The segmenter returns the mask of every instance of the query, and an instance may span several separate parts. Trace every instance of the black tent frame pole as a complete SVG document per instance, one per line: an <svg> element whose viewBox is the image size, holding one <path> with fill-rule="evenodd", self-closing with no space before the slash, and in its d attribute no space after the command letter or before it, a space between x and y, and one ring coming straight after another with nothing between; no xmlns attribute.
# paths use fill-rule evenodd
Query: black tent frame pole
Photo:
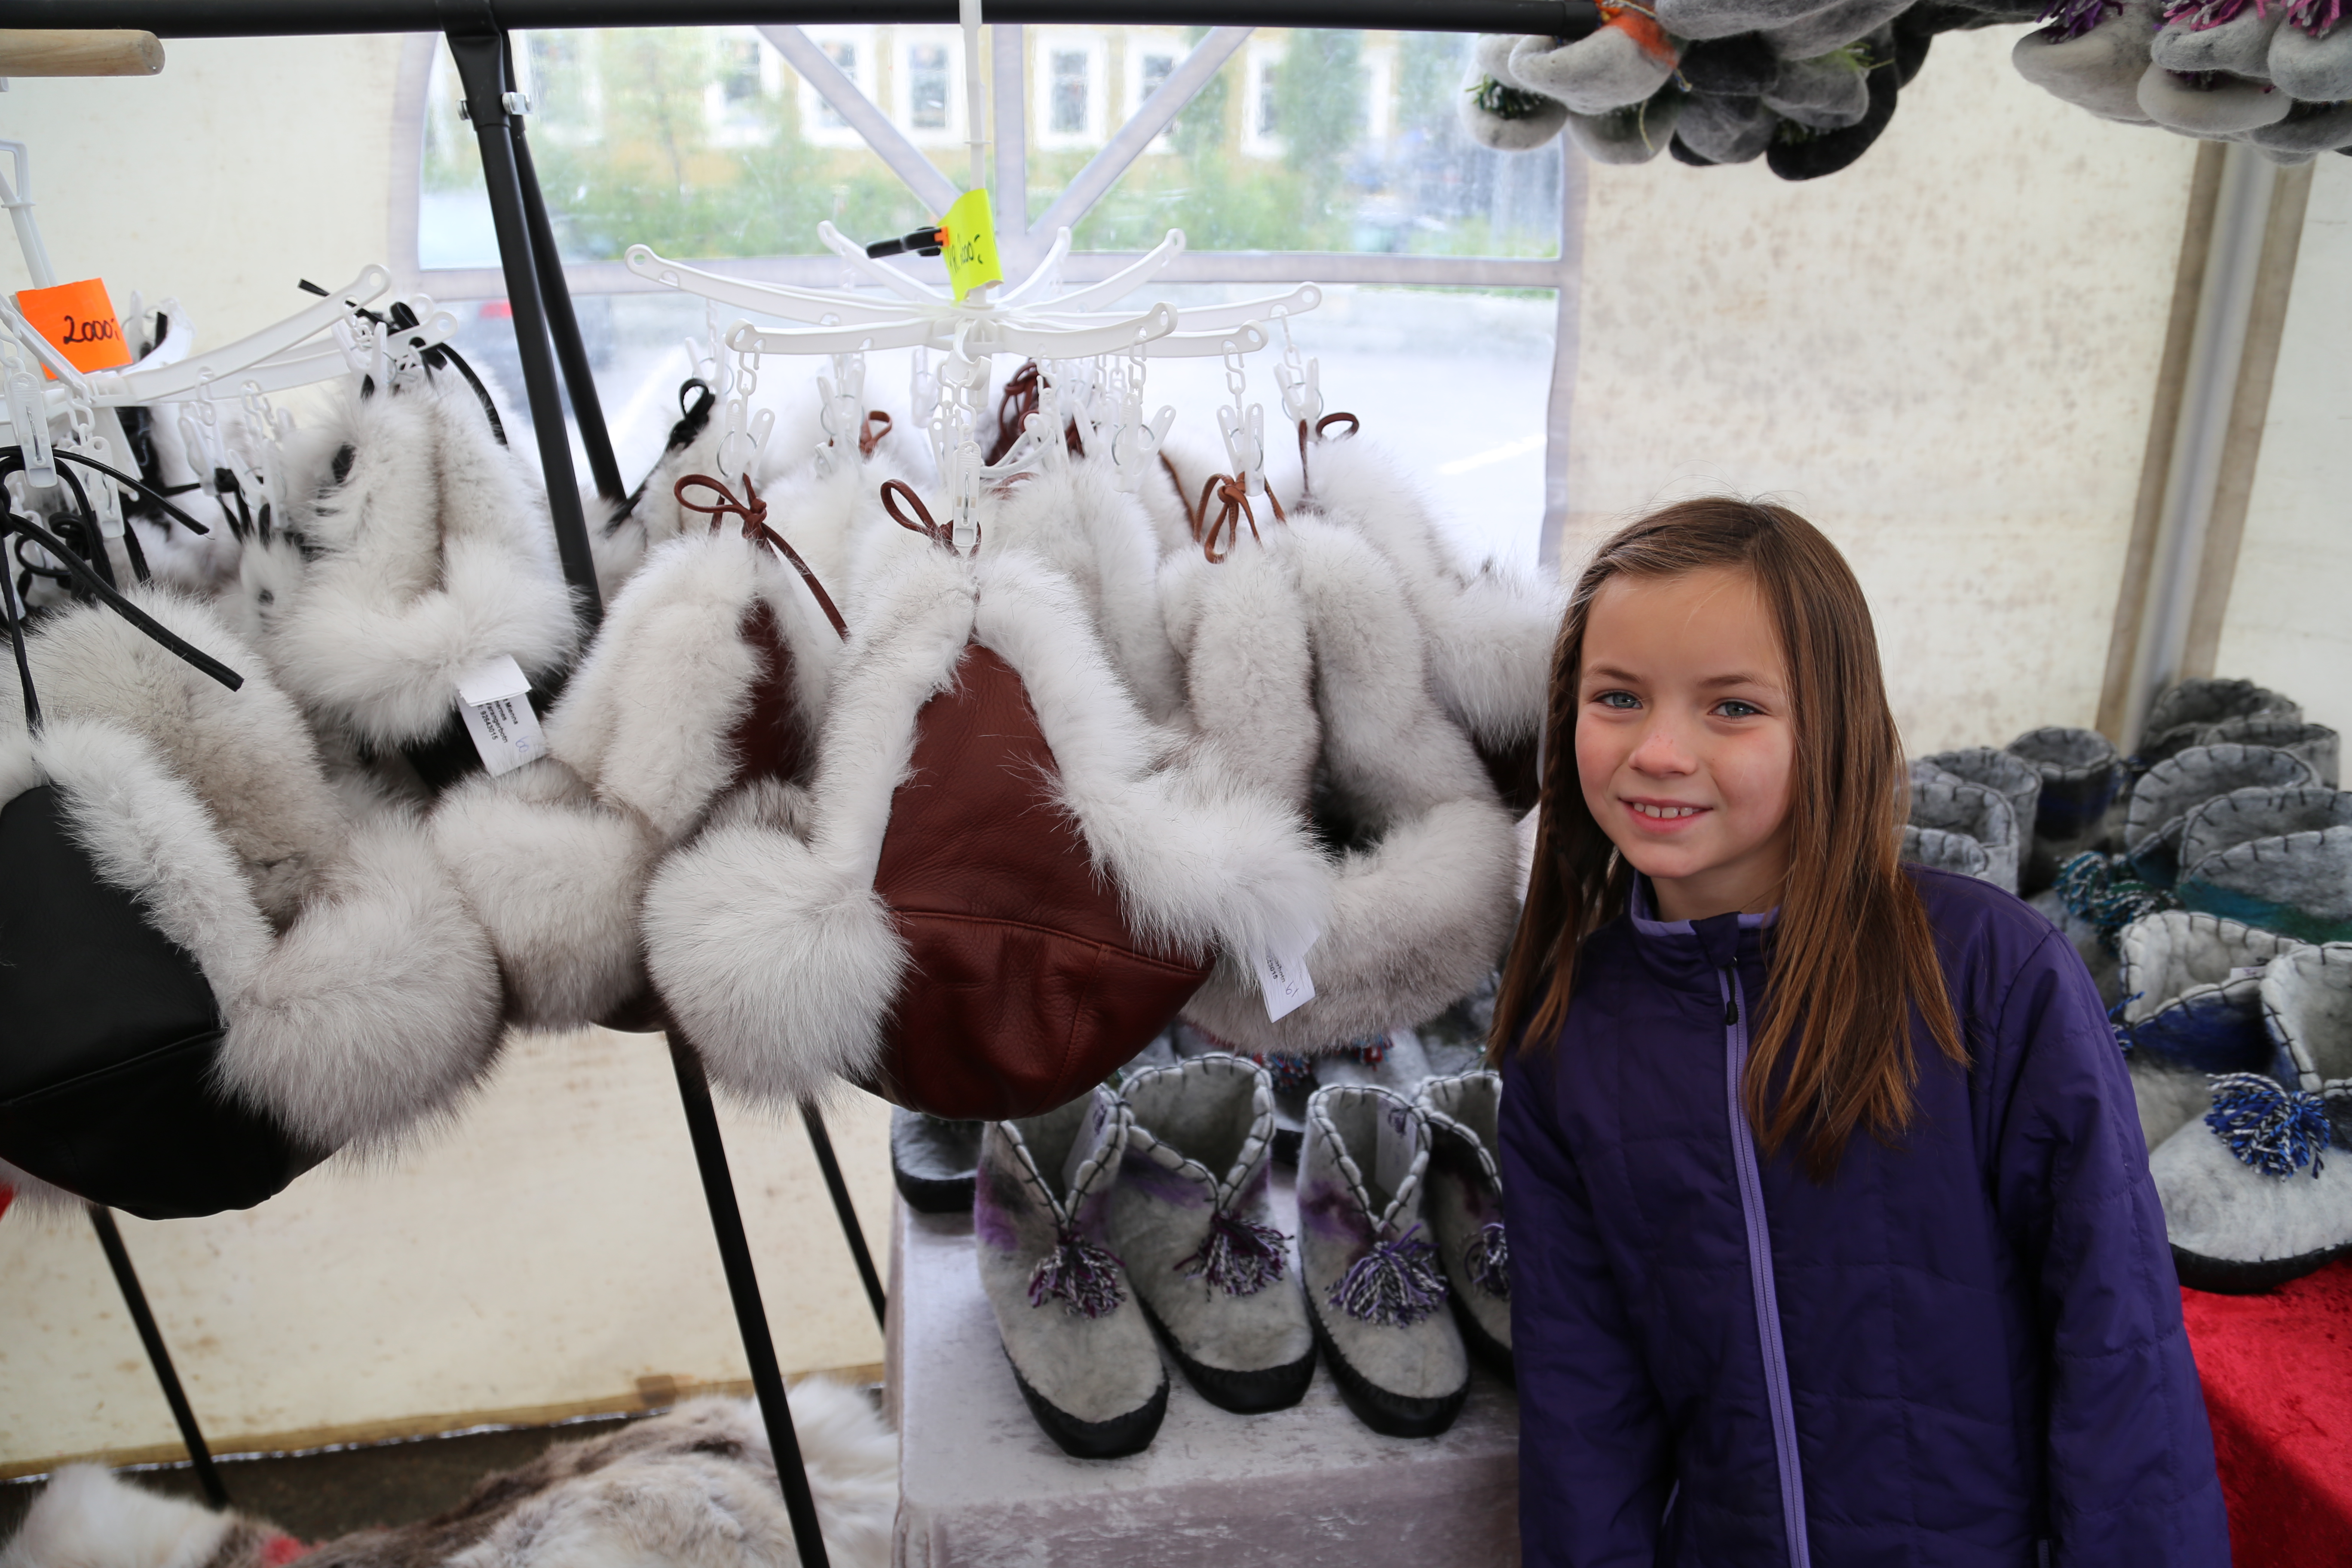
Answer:
<svg viewBox="0 0 2352 1568"><path fill-rule="evenodd" d="M829 1568L829 1561L788 1405L785 1387L772 1342L705 1070L697 1050L671 1020L666 1020L666 1034L728 1286L742 1335L754 1389L764 1420L803 1568Z"/></svg>
<svg viewBox="0 0 2352 1568"><path fill-rule="evenodd" d="M207 1502L216 1509L227 1509L231 1502L214 1464L212 1456L190 1405L111 1213L104 1207L91 1203L87 1209L131 1317L156 1375Z"/></svg>
<svg viewBox="0 0 2352 1568"><path fill-rule="evenodd" d="M525 122L528 109L509 118L520 187L544 307L564 385L598 493L607 501L617 501L626 496L572 298L562 274L562 262L528 143ZM502 35L506 79L514 80L510 35Z"/></svg>
<svg viewBox="0 0 2352 1568"><path fill-rule="evenodd" d="M800 1109L803 1125L837 1214L841 1216L844 1233L877 1323L887 1331L887 1295L865 1239L844 1177L820 1111L813 1102L803 1101Z"/></svg>
<svg viewBox="0 0 2352 1568"><path fill-rule="evenodd" d="M547 308L535 253L514 126L523 100L510 85L503 33L446 34L464 87L466 112L477 133L522 370L560 558L586 631L601 622L602 605L551 346Z"/></svg>

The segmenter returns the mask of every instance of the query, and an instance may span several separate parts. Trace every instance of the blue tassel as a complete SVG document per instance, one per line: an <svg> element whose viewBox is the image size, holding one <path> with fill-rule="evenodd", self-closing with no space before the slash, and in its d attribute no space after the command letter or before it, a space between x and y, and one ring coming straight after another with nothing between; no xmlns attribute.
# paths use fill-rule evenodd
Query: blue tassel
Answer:
<svg viewBox="0 0 2352 1568"><path fill-rule="evenodd" d="M2263 1173L2284 1181L2307 1165L2315 1180L2323 1169L2322 1152L2332 1144L2332 1129L2320 1095L2286 1089L2265 1075L2242 1072L2210 1077L2214 1106L2203 1120L2239 1161Z"/></svg>
<svg viewBox="0 0 2352 1568"><path fill-rule="evenodd" d="M2061 868L2053 887L2071 913L2095 927L2104 949L2112 954L2119 951L2119 935L2124 927L2147 915L2182 907L2179 895L2126 875L2126 859L2090 851L2073 857Z"/></svg>
<svg viewBox="0 0 2352 1568"><path fill-rule="evenodd" d="M2107 1011L2107 1018L2119 1050L2128 1058L2134 1049L2134 1035L2137 1026L2127 1024L2123 1020L2128 1005L2145 994L2145 991L2134 993L2121 999Z"/></svg>

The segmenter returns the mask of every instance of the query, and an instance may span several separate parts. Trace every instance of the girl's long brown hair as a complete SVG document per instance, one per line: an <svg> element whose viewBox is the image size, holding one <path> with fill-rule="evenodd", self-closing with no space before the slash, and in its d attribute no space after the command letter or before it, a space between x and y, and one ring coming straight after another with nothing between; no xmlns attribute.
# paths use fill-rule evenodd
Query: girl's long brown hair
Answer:
<svg viewBox="0 0 2352 1568"><path fill-rule="evenodd" d="M1495 1012L1492 1049L1538 1048L1557 1038L1569 1013L1582 940L1623 911L1633 872L1589 812L1578 775L1575 745L1584 635L1595 595L1615 577L1659 578L1724 567L1750 574L1775 625L1790 681L1795 746L1788 821L1788 868L1769 949L1770 984L1752 1046L1741 1095L1761 1145L1769 1154L1801 1134L1802 1163L1816 1179L1827 1180L1856 1127L1889 1141L1909 1122L1917 1072L1909 1028L1915 1009L1947 1056L1967 1061L1923 901L1899 867L1900 827L1907 814L1907 779L1899 736L1885 694L1873 622L1858 583L1837 549L1804 519L1781 507L1716 496L1673 504L1625 528L1603 544L1575 586L1554 651L1532 877Z"/></svg>

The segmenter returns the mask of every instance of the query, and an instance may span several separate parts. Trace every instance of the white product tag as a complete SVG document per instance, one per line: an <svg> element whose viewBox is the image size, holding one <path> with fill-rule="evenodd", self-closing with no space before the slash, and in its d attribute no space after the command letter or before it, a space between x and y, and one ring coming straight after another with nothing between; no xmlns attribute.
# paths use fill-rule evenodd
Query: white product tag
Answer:
<svg viewBox="0 0 2352 1568"><path fill-rule="evenodd" d="M507 773L547 753L540 724L528 700L530 682L511 656L500 656L459 677L457 681L464 721L488 773L492 776Z"/></svg>
<svg viewBox="0 0 2352 1568"><path fill-rule="evenodd" d="M2259 978L2266 973L2266 964L2253 964L2255 965L2233 967L2230 973L2229 979L2234 981L2249 978Z"/></svg>
<svg viewBox="0 0 2352 1568"><path fill-rule="evenodd" d="M1417 1150L1411 1110L1399 1100L1383 1099L1379 1102L1375 1157L1375 1181L1392 1201L1399 1193L1409 1173Z"/></svg>
<svg viewBox="0 0 2352 1568"><path fill-rule="evenodd" d="M1305 963L1305 956L1322 934L1318 929L1309 928L1304 942L1294 951L1264 950L1256 956L1256 966L1269 1021L1278 1021L1316 996L1315 988Z"/></svg>

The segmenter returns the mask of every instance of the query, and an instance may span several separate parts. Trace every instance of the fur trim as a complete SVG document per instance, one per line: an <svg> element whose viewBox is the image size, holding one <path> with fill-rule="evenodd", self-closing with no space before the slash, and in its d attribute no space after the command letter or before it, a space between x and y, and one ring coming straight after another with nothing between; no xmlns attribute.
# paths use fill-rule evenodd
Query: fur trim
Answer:
<svg viewBox="0 0 2352 1568"><path fill-rule="evenodd" d="M646 986L637 926L638 907L662 842L643 818L599 805L575 773L551 757L495 778L477 774L449 792L436 806L429 825L434 849L489 936L504 983L509 1020L527 1027L565 1029L609 1018Z"/></svg>
<svg viewBox="0 0 2352 1568"><path fill-rule="evenodd" d="M371 396L341 411L352 453L347 477L319 501L307 542L317 552L290 605L278 601L264 647L289 689L322 718L373 746L395 746L428 739L443 730L456 706L456 678L499 655L510 655L531 675L544 676L565 664L578 639L572 602L558 568L545 504L515 456L495 444L467 388Z"/></svg>
<svg viewBox="0 0 2352 1568"><path fill-rule="evenodd" d="M444 1110L477 1080L497 1046L498 985L487 942L412 822L388 818L354 834L282 937L274 936L203 801L141 738L105 724L61 720L46 725L31 753L42 774L59 788L72 826L105 881L137 895L153 926L191 955L212 988L228 1028L218 1067L225 1088L273 1115L298 1139L322 1149L387 1142L418 1117Z"/></svg>
<svg viewBox="0 0 2352 1568"><path fill-rule="evenodd" d="M320 1568L633 1568L656 1562L675 1568L786 1568L800 1562L756 1403L708 1397L595 1439L557 1445L516 1470L486 1478L457 1508L435 1519L390 1529L365 1530L311 1548L300 1559ZM283 1533L245 1515L221 1514L126 1483L96 1465L62 1468L35 1501L18 1534L0 1554L0 1568L260 1568L287 1560ZM830 1560L845 1568L883 1568L888 1562L898 1497L896 1439L862 1394L827 1378L808 1378L789 1391L793 1420Z"/></svg>
<svg viewBox="0 0 2352 1568"><path fill-rule="evenodd" d="M1314 705L1314 668L1307 625L1295 578L1276 549L1247 540L1223 562L1212 563L1197 550L1170 556L1159 578L1167 633L1182 662L1187 716L1203 743L1216 748L1216 758L1202 762L1304 812L1322 733Z"/></svg>
<svg viewBox="0 0 2352 1568"><path fill-rule="evenodd" d="M730 733L749 707L765 663L742 630L756 601L766 603L792 653L796 704L812 733L820 722L831 670L842 644L795 572L738 533L684 536L661 546L616 602L546 727L551 751L586 780L601 800L642 815L668 841L685 836L735 776L741 762L730 748Z"/></svg>
<svg viewBox="0 0 2352 1568"><path fill-rule="evenodd" d="M822 1092L835 1077L869 1078L881 1055L883 1019L903 979L907 952L873 884L895 791L907 773L919 709L951 682L967 643L976 638L1019 672L1056 762L1063 801L1142 942L1186 952L1292 941L1323 916L1318 864L1296 825L1268 800L1197 769L1167 765L1177 738L1146 721L1114 678L1076 588L1031 555L1010 549L973 563L928 545L899 559L895 583L877 584L840 668L811 796L809 840L741 826L714 830L665 864L646 901L649 969L682 1027L704 1050L714 1076L748 1093L791 1101Z"/></svg>
<svg viewBox="0 0 2352 1568"><path fill-rule="evenodd" d="M79 605L45 619L28 642L27 654L45 713L52 718L106 720L144 738L205 805L266 915L280 925L290 920L319 870L339 852L348 816L323 776L315 745L293 701L268 679L259 655L228 631L212 611L169 590L133 588L127 596L171 631L246 677L243 687L233 692L179 658L108 608ZM0 713L0 727L22 728L14 706Z"/></svg>
<svg viewBox="0 0 2352 1568"><path fill-rule="evenodd" d="M1549 681L1551 656L1566 609L1566 594L1534 574L1490 559L1474 571L1465 568L1414 483L1380 445L1356 437L1312 445L1309 460L1315 505L1331 521L1357 528L1393 563L1415 618L1423 628L1430 679L1444 710L1482 743L1501 746L1533 738L1541 729Z"/></svg>
<svg viewBox="0 0 2352 1568"><path fill-rule="evenodd" d="M1260 1050L1311 1051L1422 1022L1466 994L1492 972L1514 921L1517 848L1513 828L1465 734L1438 710L1426 678L1422 635L1395 568L1357 531L1303 513L1282 533L1313 644L1325 805L1373 840L1369 847L1349 848L1331 879L1329 919L1307 961L1318 995L1277 1023L1268 1023L1255 978L1228 953L1184 1014L1220 1037Z"/></svg>

